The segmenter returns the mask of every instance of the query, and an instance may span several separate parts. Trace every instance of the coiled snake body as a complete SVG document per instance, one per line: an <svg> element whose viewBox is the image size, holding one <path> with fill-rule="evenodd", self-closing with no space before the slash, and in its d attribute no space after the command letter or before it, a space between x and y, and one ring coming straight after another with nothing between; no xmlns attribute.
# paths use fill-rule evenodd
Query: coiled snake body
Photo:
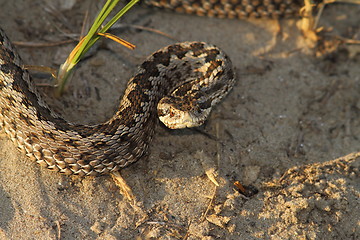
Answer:
<svg viewBox="0 0 360 240"><path fill-rule="evenodd" d="M92 126L73 124L54 114L42 100L27 72L22 67L22 62L4 32L0 28L0 124L4 130L17 145L29 156L41 165L66 174L93 175L105 174L122 168L139 159L146 154L150 140L154 132L154 126L157 116L170 128L177 128L190 127L201 125L209 114L212 106L228 93L234 84L234 75L230 61L224 53L214 46L199 42L188 42L171 45L160 50L151 55L139 68L136 74L128 83L127 88L116 113L111 119L104 123ZM179 0L169 2L163 1L157 2L170 7L173 2L179 9ZM195 1L182 1L185 5ZM225 3L233 3L238 1L229 0ZM254 6L248 1L247 6Z"/></svg>
<svg viewBox="0 0 360 240"><path fill-rule="evenodd" d="M211 106L220 100L232 88L234 77L230 61L217 47L199 42L188 42L172 45L155 52L140 66L136 75L130 80L117 112L111 119L102 124L91 126L72 124L51 112L47 105L42 101L27 73L21 66L21 62L3 31L0 31L0 123L5 131L28 155L47 168L68 174L93 175L104 174L126 166L142 157L147 152L148 144L153 134L157 115L164 119L164 123L172 128L196 126L201 124L209 113ZM189 119L191 109L200 114L199 121L193 124ZM185 118L182 122L167 120L167 115L172 117L178 113ZM172 97L159 100L172 92ZM159 101L161 106L157 109ZM171 105L167 110L166 105Z"/></svg>

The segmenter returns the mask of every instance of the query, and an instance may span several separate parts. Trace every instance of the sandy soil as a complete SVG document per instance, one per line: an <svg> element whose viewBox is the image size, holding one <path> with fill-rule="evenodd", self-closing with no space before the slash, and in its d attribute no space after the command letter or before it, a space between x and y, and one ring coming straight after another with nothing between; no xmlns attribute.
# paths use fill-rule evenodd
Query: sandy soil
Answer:
<svg viewBox="0 0 360 240"><path fill-rule="evenodd" d="M333 53L317 58L306 49L303 38L296 27L296 19L280 21L282 31L278 34L278 22L273 20L241 20L212 19L171 13L138 6L123 18L122 23L132 24L154 28L169 34L179 41L200 40L216 44L228 53L236 69L238 80L233 91L213 112L209 120L202 128L171 131L158 124L149 157L120 171L138 199L135 208L120 193L110 176L84 178L64 176L41 168L19 152L4 134L0 135L0 239L266 239L360 239L360 180L359 176L360 126L360 80L359 55L348 47L340 47ZM175 41L157 34L128 27L119 29L115 33L138 46L133 52L106 40L79 67L64 97L59 100L54 99L50 86L41 88L48 102L69 120L84 123L97 123L109 118L115 110L127 80L144 58L154 51ZM97 10L96 1L82 1L72 7L71 1L8 1L0 0L0 13L1 25L13 41L45 43L67 39L65 34L79 34L85 11L89 9L92 17ZM333 34L349 37L359 33L360 6L333 5L326 9L321 24L334 27ZM73 44L52 47L18 48L26 64L43 65L56 67L64 61ZM255 187L259 192L248 198L239 193L232 184L236 181ZM206 176L205 171L214 167L220 187L216 187ZM39 78L37 83L52 83L49 78Z"/></svg>

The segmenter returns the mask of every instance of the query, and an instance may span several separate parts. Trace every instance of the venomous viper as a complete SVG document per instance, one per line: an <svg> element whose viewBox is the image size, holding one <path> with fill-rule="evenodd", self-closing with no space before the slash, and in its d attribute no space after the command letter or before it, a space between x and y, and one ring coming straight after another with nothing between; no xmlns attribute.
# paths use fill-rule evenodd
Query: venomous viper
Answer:
<svg viewBox="0 0 360 240"><path fill-rule="evenodd" d="M153 135L157 114L167 127L174 128L191 127L201 125L209 114L212 106L221 100L231 89L234 83L234 75L229 58L219 49L215 46L200 42L187 42L170 45L154 53L142 63L134 77L128 83L127 88L116 113L113 117L104 123L92 126L75 124L68 122L51 111L41 98L27 71L23 69L21 60L4 32L0 28L0 124L9 137L30 157L41 165L65 174L91 175L98 175L116 171L138 160L147 153L148 145ZM185 1L175 0L161 0L157 2L149 1L152 5L169 8L182 12L221 17L272 16L283 16L294 13L299 7L299 1L276 0L272 1L216 0L205 1L189 0Z"/></svg>

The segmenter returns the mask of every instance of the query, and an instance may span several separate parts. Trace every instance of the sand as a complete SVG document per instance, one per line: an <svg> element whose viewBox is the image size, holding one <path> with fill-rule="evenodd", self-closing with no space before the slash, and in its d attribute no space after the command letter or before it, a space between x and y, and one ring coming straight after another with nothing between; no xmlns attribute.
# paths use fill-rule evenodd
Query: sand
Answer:
<svg viewBox="0 0 360 240"><path fill-rule="evenodd" d="M359 176L360 126L360 79L359 56L352 46L326 46L336 51L316 58L313 50L307 49L304 39L296 26L297 19L281 20L243 20L213 19L179 14L137 6L124 17L121 23L150 27L171 35L175 40L150 32L128 27L113 31L119 36L137 45L137 50L131 51L110 41L103 41L79 67L63 98L54 99L51 87L39 87L52 108L71 121L90 124L106 121L114 112L126 83L140 63L155 50L178 41L198 40L215 44L227 52L234 65L238 80L230 95L215 108L206 124L200 128L171 131L158 123L148 159L143 159L120 172L130 186L137 200L135 205L124 198L110 176L88 177L66 176L41 168L16 149L4 133L0 135L0 239L253 239L360 239L360 180ZM93 16L100 4L86 1L72 5L72 1L0 1L1 26L13 41L44 43L65 40L64 34L79 34L85 11L90 9L89 15ZM321 23L335 28L330 34L348 37L358 29L360 7L355 5L333 5L326 9ZM63 62L74 44L68 44L50 47L17 47L26 64L56 67ZM235 181L258 190L257 194L246 197L233 186ZM215 186L204 172L212 168L220 186ZM37 75L36 83L52 84L51 79Z"/></svg>

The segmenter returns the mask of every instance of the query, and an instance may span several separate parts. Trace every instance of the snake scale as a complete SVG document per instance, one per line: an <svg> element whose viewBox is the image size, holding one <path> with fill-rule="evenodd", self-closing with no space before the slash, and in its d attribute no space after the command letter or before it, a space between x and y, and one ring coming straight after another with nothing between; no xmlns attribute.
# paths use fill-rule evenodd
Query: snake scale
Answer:
<svg viewBox="0 0 360 240"><path fill-rule="evenodd" d="M118 170L138 160L146 155L150 141L154 133L154 126L157 121L157 116L166 125L171 128L193 127L201 125L209 114L212 106L220 101L230 91L234 84L235 78L231 62L224 52L214 46L201 42L186 42L171 45L155 52L142 63L134 77L130 79L117 111L112 118L104 123L91 126L71 123L53 113L41 97L28 73L22 66L22 61L4 32L0 28L0 124L7 135L31 158L44 167L66 174L89 175L99 175ZM148 4L160 7L170 8L177 11L219 17L274 16L281 16L297 11L299 6L298 1L276 0L251 1L239 0L212 0L204 1L184 0L162 0L155 2L148 0Z"/></svg>

